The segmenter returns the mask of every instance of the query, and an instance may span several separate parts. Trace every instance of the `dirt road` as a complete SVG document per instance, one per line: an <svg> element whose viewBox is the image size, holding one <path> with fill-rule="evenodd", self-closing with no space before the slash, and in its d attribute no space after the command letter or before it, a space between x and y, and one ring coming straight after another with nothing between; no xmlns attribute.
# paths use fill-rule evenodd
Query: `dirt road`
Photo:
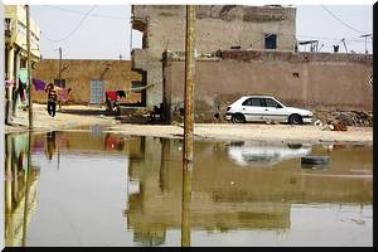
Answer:
<svg viewBox="0 0 378 252"><path fill-rule="evenodd" d="M295 142L310 142L314 143L325 142L359 142L367 144L372 144L373 136L371 127L348 127L348 131L344 132L330 131L324 131L319 127L310 125L300 126L294 126L282 124L278 125L256 124L196 124L194 132L197 137L211 139L238 140L251 140L272 141ZM58 112L55 118L50 117L46 111L45 105L34 104L35 127L35 131L62 130L72 130L77 127L95 125L100 125L105 126L107 131L115 132L130 135L137 135L163 137L182 137L183 131L182 125L151 125L121 124L117 123L113 117L97 115L91 112L101 110L101 108L82 106L67 106L63 108L67 111L71 111L73 113L64 113ZM18 123L27 126L28 121L27 112L22 111L16 121ZM10 127L6 126L6 132L24 131L26 127ZM80 113L75 113L75 111L87 111L86 114Z"/></svg>
<svg viewBox="0 0 378 252"><path fill-rule="evenodd" d="M72 113L63 113L58 111L55 117L49 116L47 112L46 105L40 104L33 104L34 123L35 131L45 131L67 129L71 129L77 127L95 125L95 124L107 126L115 124L114 118L110 117L95 115L94 116L92 112L98 111L102 108L77 105L64 106L62 111L72 111ZM28 111L20 111L17 117L15 118L13 124L16 126L5 126L6 133L13 132L21 132L27 130L28 122ZM87 111L88 115L83 114L82 111Z"/></svg>

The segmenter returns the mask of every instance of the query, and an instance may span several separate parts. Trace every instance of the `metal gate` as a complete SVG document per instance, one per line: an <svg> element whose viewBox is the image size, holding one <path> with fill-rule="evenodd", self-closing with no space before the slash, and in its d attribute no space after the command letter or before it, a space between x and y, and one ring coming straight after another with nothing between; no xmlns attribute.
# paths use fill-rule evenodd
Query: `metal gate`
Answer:
<svg viewBox="0 0 378 252"><path fill-rule="evenodd" d="M91 92L90 103L93 104L100 104L103 102L104 92L104 82L101 80L91 80Z"/></svg>

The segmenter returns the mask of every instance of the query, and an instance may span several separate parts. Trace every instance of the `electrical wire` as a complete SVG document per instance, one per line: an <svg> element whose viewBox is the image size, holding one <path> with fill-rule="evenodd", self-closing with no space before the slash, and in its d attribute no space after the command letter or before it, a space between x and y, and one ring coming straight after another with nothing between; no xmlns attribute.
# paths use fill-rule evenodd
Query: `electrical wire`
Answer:
<svg viewBox="0 0 378 252"><path fill-rule="evenodd" d="M56 6L48 5L43 5L43 7L46 7L56 9L65 12L67 12L80 15L85 15L87 14L83 12L70 9L68 9ZM92 17L105 18L112 19L116 19L129 20L130 18L118 16L104 15L94 14L89 15Z"/></svg>
<svg viewBox="0 0 378 252"><path fill-rule="evenodd" d="M352 30L361 34L366 34L368 33L359 30L348 24L343 21L329 10L329 9L322 5L322 8L330 15L342 24Z"/></svg>
<svg viewBox="0 0 378 252"><path fill-rule="evenodd" d="M53 39L49 38L42 33L40 34L48 40L52 42L58 43L56 42L61 42L67 39L75 33L81 26L89 15L96 7L97 6L93 6L83 17L78 24L72 31L62 38L60 39Z"/></svg>

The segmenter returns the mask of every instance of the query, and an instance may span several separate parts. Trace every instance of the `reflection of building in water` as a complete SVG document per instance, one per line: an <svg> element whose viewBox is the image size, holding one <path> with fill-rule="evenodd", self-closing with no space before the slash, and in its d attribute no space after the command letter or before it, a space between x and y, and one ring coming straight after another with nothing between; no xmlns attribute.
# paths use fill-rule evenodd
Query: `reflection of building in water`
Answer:
<svg viewBox="0 0 378 252"><path fill-rule="evenodd" d="M149 229L143 230L139 229L134 231L134 242L135 242L143 246L158 246L164 244L166 236L165 229L161 229L153 230Z"/></svg>
<svg viewBox="0 0 378 252"><path fill-rule="evenodd" d="M309 171L300 168L300 159L289 159L275 164L269 169L245 169L235 164L227 154L227 147L224 143L208 142L195 142L195 163L193 173L192 189L191 212L190 222L193 229L201 229L225 232L238 229L285 230L290 229L290 214L291 204L298 203L371 204L372 196L371 192L372 182L371 178L362 178L350 176L338 176L344 174L349 174L351 169L364 169L371 172L372 153L364 150L357 154L350 149L340 149L326 154L330 156L331 164L330 169L325 171ZM129 230L135 230L135 240L145 238L146 245L155 236L162 237L167 229L180 229L181 225L182 187L182 144L180 140L171 140L152 138L146 138L144 158L130 159L129 172L129 181L139 181L139 189L128 195L127 224ZM316 155L325 155L324 151L317 147L312 147L312 153Z"/></svg>
<svg viewBox="0 0 378 252"><path fill-rule="evenodd" d="M25 135L6 135L6 159L5 172L6 176L5 181L5 246L21 246L25 245L27 225L30 221L32 214L36 210L37 183L38 185L39 170L34 167L28 170L28 135L24 134Z"/></svg>
<svg viewBox="0 0 378 252"><path fill-rule="evenodd" d="M127 137L123 135L111 133L100 135L95 137L89 132L87 132L53 131L55 132L49 132L45 134L34 134L32 139L33 153L41 153L43 150L49 159L52 158L59 153L61 154L70 153L75 153L79 152L83 155L100 154L102 156L105 150L109 155L115 154L116 155L134 153L140 153L139 146L140 142L137 137Z"/></svg>

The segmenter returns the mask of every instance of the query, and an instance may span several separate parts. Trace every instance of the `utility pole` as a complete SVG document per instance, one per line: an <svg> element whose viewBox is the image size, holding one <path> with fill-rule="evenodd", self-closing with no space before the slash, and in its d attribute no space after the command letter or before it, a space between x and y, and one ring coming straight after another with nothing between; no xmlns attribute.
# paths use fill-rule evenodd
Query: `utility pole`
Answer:
<svg viewBox="0 0 378 252"><path fill-rule="evenodd" d="M62 49L63 48L59 47L59 68L58 72L59 70L58 75L59 84L60 88L62 84L61 81L61 76L62 70L61 72L62 62L61 64L62 60Z"/></svg>
<svg viewBox="0 0 378 252"><path fill-rule="evenodd" d="M364 34L359 37L364 38L365 38L365 54L368 54L367 45L367 40L370 36L371 37L372 34Z"/></svg>
<svg viewBox="0 0 378 252"><path fill-rule="evenodd" d="M30 35L30 20L29 5L25 5L26 15L26 33L27 55L27 66L29 90L28 98L29 108L29 129L30 131L33 127L33 112L32 97L31 93L32 89L31 66L31 54Z"/></svg>
<svg viewBox="0 0 378 252"><path fill-rule="evenodd" d="M342 38L341 41L343 43L346 53L348 53L348 50L346 45L345 38Z"/></svg>
<svg viewBox="0 0 378 252"><path fill-rule="evenodd" d="M196 7L192 5L186 5L186 31L185 54L185 86L184 109L185 114L184 117L184 143L183 166L183 186L182 209L181 245L184 247L190 246L190 213L191 191L192 191L191 184L191 179L193 164L193 140L194 118L194 105L193 101L194 95L195 59L195 50L194 46L195 42L195 33Z"/></svg>

